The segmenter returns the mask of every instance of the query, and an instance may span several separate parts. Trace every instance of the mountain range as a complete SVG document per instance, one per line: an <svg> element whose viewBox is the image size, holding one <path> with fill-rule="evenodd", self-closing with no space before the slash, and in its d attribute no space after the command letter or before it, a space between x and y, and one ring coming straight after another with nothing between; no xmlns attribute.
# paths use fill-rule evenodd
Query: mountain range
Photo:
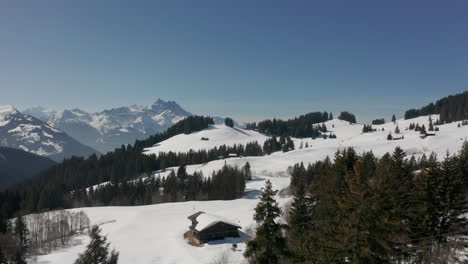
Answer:
<svg viewBox="0 0 468 264"><path fill-rule="evenodd" d="M5 106L0 106L0 146L19 149L38 155L48 157L56 161L61 161L72 156L81 156L86 157L96 152L95 150L79 142L64 132L32 116L22 113L9 104Z"/></svg>
<svg viewBox="0 0 468 264"><path fill-rule="evenodd" d="M159 99L150 106L134 105L126 107L120 107L98 112L88 112L77 108L69 110L58 111L45 108L40 106L36 106L25 110L23 112L40 120L55 128L65 132L80 142L93 148L103 153L109 152L123 144L132 144L139 139L144 139L152 135L163 131L177 122L191 115L191 113L183 109L180 105L173 101L166 101Z"/></svg>

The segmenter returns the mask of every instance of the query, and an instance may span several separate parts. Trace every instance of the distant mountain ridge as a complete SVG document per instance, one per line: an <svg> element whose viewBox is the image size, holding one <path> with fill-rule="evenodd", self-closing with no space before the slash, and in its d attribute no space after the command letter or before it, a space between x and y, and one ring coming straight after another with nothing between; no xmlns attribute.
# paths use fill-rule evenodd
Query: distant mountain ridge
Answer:
<svg viewBox="0 0 468 264"><path fill-rule="evenodd" d="M12 106L7 105L5 106L0 106L0 146L20 149L38 155L48 157L56 161L61 161L72 156L80 156L87 157L96 152L94 149L82 144L63 132L32 116L24 114L19 111Z"/></svg>
<svg viewBox="0 0 468 264"><path fill-rule="evenodd" d="M27 109L23 112L35 117L67 133L79 141L96 149L103 153L111 151L123 144L132 144L137 140L148 138L150 136L163 131L179 121L193 114L183 109L180 105L173 101L166 101L159 99L150 106L133 105L126 107L120 107L93 113L88 112L80 109L75 109L60 111L51 110L38 106Z"/></svg>

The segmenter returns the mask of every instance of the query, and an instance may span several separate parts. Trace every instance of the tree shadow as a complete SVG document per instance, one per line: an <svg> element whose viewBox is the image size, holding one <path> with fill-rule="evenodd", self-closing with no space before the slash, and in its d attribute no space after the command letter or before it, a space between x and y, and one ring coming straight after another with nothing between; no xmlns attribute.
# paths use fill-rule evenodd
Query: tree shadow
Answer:
<svg viewBox="0 0 468 264"><path fill-rule="evenodd" d="M247 199L256 199L263 194L263 191L259 190L255 190L257 189L253 190L248 190L245 192L243 197Z"/></svg>

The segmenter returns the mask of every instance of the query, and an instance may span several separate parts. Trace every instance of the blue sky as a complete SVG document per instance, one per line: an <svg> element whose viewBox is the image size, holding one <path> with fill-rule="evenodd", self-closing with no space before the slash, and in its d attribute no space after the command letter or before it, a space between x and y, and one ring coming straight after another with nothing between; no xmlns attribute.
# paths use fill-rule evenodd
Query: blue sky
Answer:
<svg viewBox="0 0 468 264"><path fill-rule="evenodd" d="M244 120L253 120L268 117L290 117L308 112L325 110L337 113L342 110L354 112L361 121L382 117L389 119L392 113L401 116L405 109L424 105L446 95L468 90L468 1L245 1L241 0L231 1L127 1L109 0L44 1L1 1L0 9L0 104L11 104L21 109L35 104L60 109L77 107L91 111L131 104L150 104L158 98L177 101L185 108L194 113L228 116Z"/></svg>

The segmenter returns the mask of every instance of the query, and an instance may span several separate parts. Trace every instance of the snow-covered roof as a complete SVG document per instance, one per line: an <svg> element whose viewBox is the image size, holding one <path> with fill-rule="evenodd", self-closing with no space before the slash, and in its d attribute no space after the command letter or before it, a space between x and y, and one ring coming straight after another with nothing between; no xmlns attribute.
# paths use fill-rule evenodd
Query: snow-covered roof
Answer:
<svg viewBox="0 0 468 264"><path fill-rule="evenodd" d="M239 229L240 227L238 224L233 221L228 219L221 216L216 215L203 212L199 212L192 216L195 216L194 219L188 218L192 220L196 219L195 220L197 223L195 227L196 231L201 231L218 223L221 222L238 227Z"/></svg>

